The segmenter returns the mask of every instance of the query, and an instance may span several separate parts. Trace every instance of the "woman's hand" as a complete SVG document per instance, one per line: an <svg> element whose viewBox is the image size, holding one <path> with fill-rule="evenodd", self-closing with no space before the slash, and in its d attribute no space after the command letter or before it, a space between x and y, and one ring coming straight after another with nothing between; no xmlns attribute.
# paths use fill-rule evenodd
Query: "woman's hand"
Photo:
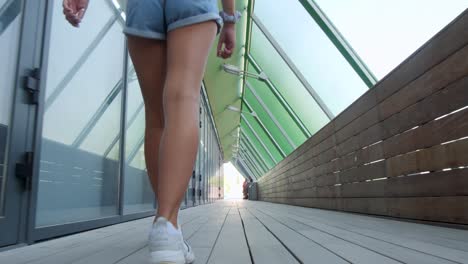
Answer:
<svg viewBox="0 0 468 264"><path fill-rule="evenodd" d="M230 58L234 51L236 44L236 35L235 24L229 23L225 23L222 29L219 40L217 50L217 56L225 59ZM224 43L224 48L223 46Z"/></svg>
<svg viewBox="0 0 468 264"><path fill-rule="evenodd" d="M79 25L81 22L86 11L88 6L89 0L63 0L63 12L67 21L72 25L75 27L79 27Z"/></svg>

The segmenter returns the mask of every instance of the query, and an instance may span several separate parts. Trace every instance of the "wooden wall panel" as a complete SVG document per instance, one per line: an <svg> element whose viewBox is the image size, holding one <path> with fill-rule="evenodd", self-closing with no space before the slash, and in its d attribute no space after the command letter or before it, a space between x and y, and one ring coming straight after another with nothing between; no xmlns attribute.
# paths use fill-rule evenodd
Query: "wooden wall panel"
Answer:
<svg viewBox="0 0 468 264"><path fill-rule="evenodd" d="M468 10L427 43L315 135L308 140L259 180L259 198L264 201L378 215L463 224L468 224Z"/></svg>

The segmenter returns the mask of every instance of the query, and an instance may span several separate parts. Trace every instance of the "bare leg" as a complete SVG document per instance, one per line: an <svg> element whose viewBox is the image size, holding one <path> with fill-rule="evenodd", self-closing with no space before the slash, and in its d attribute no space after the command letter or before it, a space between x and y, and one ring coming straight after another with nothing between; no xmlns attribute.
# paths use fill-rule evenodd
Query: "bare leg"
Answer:
<svg viewBox="0 0 468 264"><path fill-rule="evenodd" d="M157 214L166 217L177 227L177 214L182 200L190 179L198 148L199 118L199 101L200 89L209 51L214 41L216 34L216 24L212 21L201 23L177 29L168 33L167 40L167 67L166 84L163 96L165 125L161 141L159 157L159 175L157 189L157 194L159 205Z"/></svg>
<svg viewBox="0 0 468 264"><path fill-rule="evenodd" d="M145 147L144 145L146 166L153 190L155 193L158 180L158 158L160 141L164 126L163 105L163 91L166 73L166 42L136 37L128 36L128 46L132 61L136 71L141 89L145 105L146 126L145 131Z"/></svg>

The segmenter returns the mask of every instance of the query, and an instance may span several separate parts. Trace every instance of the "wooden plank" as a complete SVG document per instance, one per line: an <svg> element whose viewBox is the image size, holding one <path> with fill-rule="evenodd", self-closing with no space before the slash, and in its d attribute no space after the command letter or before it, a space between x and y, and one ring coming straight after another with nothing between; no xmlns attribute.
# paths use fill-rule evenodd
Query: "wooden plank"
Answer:
<svg viewBox="0 0 468 264"><path fill-rule="evenodd" d="M251 261L247 244L244 234L239 214L234 207L228 214L214 246L213 250L209 258L208 263L224 263L228 264L231 263L235 264L242 263L251 263Z"/></svg>
<svg viewBox="0 0 468 264"><path fill-rule="evenodd" d="M375 157L368 153L373 148L360 150L359 149L364 148L380 140L385 140L415 127L426 123L444 115L468 105L468 91L466 87L468 84L468 76L435 93L419 102L412 105L402 111L375 125L361 132L360 134L349 139L338 146L338 155L343 155L358 150L357 155L364 156L368 158L357 164L361 164L375 160L380 159L383 153L379 153L379 157ZM386 153L386 157L392 157L391 153Z"/></svg>
<svg viewBox="0 0 468 264"><path fill-rule="evenodd" d="M145 229L140 232L133 234L131 238L123 239L114 244L102 248L98 251L93 254L87 255L83 255L77 261L73 261L74 264L86 264L90 263L111 264L115 263L120 260L127 257L132 254L139 251L147 245L147 229ZM61 261L63 262L54 262L56 263L66 263L71 260L65 257ZM49 264L50 263L54 263L52 260Z"/></svg>
<svg viewBox="0 0 468 264"><path fill-rule="evenodd" d="M95 248L85 247L89 244L88 241L91 240L98 246L102 244L104 245L116 242L120 237L136 232L138 223L147 222L141 220L133 222L125 223L104 228L104 230L100 232L94 231L90 231L45 242L39 243L31 246L20 248L5 252L0 253L0 263L9 263L13 264L28 263L39 263L43 260L53 257L55 255L84 247L89 251L86 252L95 252Z"/></svg>
<svg viewBox="0 0 468 264"><path fill-rule="evenodd" d="M416 150L431 147L446 142L459 139L468 136L468 108L466 109L442 119L431 122L425 125L391 138L383 142L384 153L386 157L392 157L403 153L407 153ZM467 105L468 103L468 96L467 99Z"/></svg>
<svg viewBox="0 0 468 264"><path fill-rule="evenodd" d="M429 148L394 157L386 160L387 165L386 168L386 177L393 177L427 171L436 171L451 168L457 168L461 166L468 166L468 160L468 139L464 139L449 144L439 145Z"/></svg>
<svg viewBox="0 0 468 264"><path fill-rule="evenodd" d="M356 135L368 128L380 122L401 111L407 107L444 88L454 82L463 78L468 75L468 63L465 58L468 56L468 45L462 49L449 57L444 61L408 85L396 92L388 98L365 113L360 116L355 118L352 122L336 132L337 142L339 144Z"/></svg>
<svg viewBox="0 0 468 264"><path fill-rule="evenodd" d="M392 257L383 255L362 247L343 238L310 227L288 217L285 217L277 213L269 214L260 209L256 209L275 219L279 222L298 232L326 248L351 263L367 263L371 264L376 263L401 263Z"/></svg>
<svg viewBox="0 0 468 264"><path fill-rule="evenodd" d="M306 217L312 217L311 221L318 217L323 218L326 223L347 223L353 225L378 231L384 232L414 239L418 239L422 241L436 242L440 242L440 245L448 246L451 244L455 245L459 244L464 245L468 243L468 230L463 230L455 228L450 228L406 221L394 218L385 218L359 214L353 214L342 212L318 209L286 205L282 205L270 203L257 202L251 203L255 206L260 206L273 212L277 210L286 212L296 215L300 214ZM468 247L464 246L465 252Z"/></svg>
<svg viewBox="0 0 468 264"><path fill-rule="evenodd" d="M301 208L281 205L272 206L254 205L273 214L280 214L298 221L301 225L311 227L337 236L376 251L382 254L392 257L405 263L451 263L462 258L467 253L459 250L466 249L466 244L457 240L451 240L439 237L439 235L448 235L456 230L419 224L396 221L372 217L312 209ZM398 243L394 243L394 239L398 239ZM462 233L468 233L467 231L459 231ZM451 256L458 255L455 259ZM388 235L392 236L389 241ZM454 247L449 249L448 245Z"/></svg>
<svg viewBox="0 0 468 264"><path fill-rule="evenodd" d="M452 23L440 32L403 62L394 70L378 83L371 91L376 91L376 103L372 104L365 101L365 97L374 97L366 94L360 98L346 110L336 117L335 122L336 129L340 129L371 108L388 97L396 91L400 89L419 77L430 69L461 48L468 44L468 30L466 26L468 23L468 12L466 11Z"/></svg>
<svg viewBox="0 0 468 264"><path fill-rule="evenodd" d="M404 263L421 263L430 264L452 263L454 262L438 257L429 255L394 244L375 238L352 232L345 229L317 222L318 221L311 221L306 218L294 216L292 218L301 223L312 227L313 228L333 235L345 239L350 242L378 253L395 259Z"/></svg>
<svg viewBox="0 0 468 264"><path fill-rule="evenodd" d="M462 137L468 135L468 129L466 129L468 116L467 115L467 109L461 112L444 119L432 122L418 129L414 130L408 132L389 139L383 143L373 145L359 151L354 155L348 155L334 161L336 164L336 169L341 170L360 165L380 159L394 156L411 151ZM393 133L400 133L416 125L424 124L431 120L467 105L468 99L468 90L465 88L468 84L468 77L459 81L406 109L402 112L398 114L398 118L391 118L365 131L363 136L356 136L345 142L337 148L337 152L343 153L354 149L364 147L362 138L370 138L371 134L369 130L375 134L380 133L380 139L385 132L389 137L390 133L384 131L393 131ZM311 159L311 163L305 163L294 170L302 169L306 166L310 167L319 165L330 158L334 157L334 149L329 151L333 156L321 155L321 163ZM399 123L401 127L397 129L394 128L390 130L391 127L398 127ZM347 144L354 145L348 148ZM401 149L399 152L394 149ZM451 133L445 133L446 130Z"/></svg>
<svg viewBox="0 0 468 264"><path fill-rule="evenodd" d="M118 235L114 236L101 240L95 241L92 243L88 242L83 244L73 245L66 249L54 253L42 258L37 259L33 261L27 262L33 264L55 264L71 262L78 261L82 258L86 256L96 254L102 250L107 248L112 247L122 241L122 237L126 237L135 234L139 234L143 237L144 232L148 230L148 227L140 227L136 229L123 232Z"/></svg>
<svg viewBox="0 0 468 264"><path fill-rule="evenodd" d="M122 259L117 262L114 263L119 264L127 264L144 263L148 263L149 256L148 249L145 247Z"/></svg>
<svg viewBox="0 0 468 264"><path fill-rule="evenodd" d="M287 250L254 216L244 208L239 210L244 224L245 230L254 262L254 263L259 264L282 263L299 263Z"/></svg>
<svg viewBox="0 0 468 264"><path fill-rule="evenodd" d="M468 55L468 46L465 47L453 54L444 61L416 80L383 101L378 108L382 119L385 119L412 104L447 86L468 75L468 63L466 59Z"/></svg>
<svg viewBox="0 0 468 264"><path fill-rule="evenodd" d="M441 116L461 108L467 105L468 92L466 88L468 84L468 77L466 77L449 85L445 88L427 97L421 101L410 106L409 107L385 120L383 124L383 134L384 138L388 138L392 136L406 131L418 125L424 124Z"/></svg>
<svg viewBox="0 0 468 264"><path fill-rule="evenodd" d="M345 211L350 212L405 218L417 220L437 221L449 223L464 224L468 223L468 196L456 196L454 197L407 197L395 198L391 197L381 198L311 198L299 198L269 197L265 198L266 201L291 204L292 205Z"/></svg>
<svg viewBox="0 0 468 264"><path fill-rule="evenodd" d="M322 247L321 245L314 242L300 233L296 232L288 227L254 209L249 209L249 211L281 241L291 252L304 263L349 263L332 252Z"/></svg>

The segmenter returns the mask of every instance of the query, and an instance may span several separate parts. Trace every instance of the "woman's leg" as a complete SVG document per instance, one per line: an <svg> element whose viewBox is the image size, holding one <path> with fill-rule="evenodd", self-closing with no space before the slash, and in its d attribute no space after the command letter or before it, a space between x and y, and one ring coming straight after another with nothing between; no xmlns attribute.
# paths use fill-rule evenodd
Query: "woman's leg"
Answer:
<svg viewBox="0 0 468 264"><path fill-rule="evenodd" d="M128 46L131 58L135 68L141 89L145 105L146 128L145 129L145 143L144 147L146 164L147 169L153 190L155 193L158 180L158 169L157 167L160 141L164 126L163 105L163 91L166 74L166 42L130 36L128 38Z"/></svg>
<svg viewBox="0 0 468 264"><path fill-rule="evenodd" d="M163 96L165 125L161 141L159 157L159 175L157 188L158 206L158 214L167 218L176 226L178 210L189 182L196 156L198 146L199 120L199 98L201 84L209 52L216 36L217 26L213 21L206 22L180 28L170 31L167 36L167 71L165 88Z"/></svg>

